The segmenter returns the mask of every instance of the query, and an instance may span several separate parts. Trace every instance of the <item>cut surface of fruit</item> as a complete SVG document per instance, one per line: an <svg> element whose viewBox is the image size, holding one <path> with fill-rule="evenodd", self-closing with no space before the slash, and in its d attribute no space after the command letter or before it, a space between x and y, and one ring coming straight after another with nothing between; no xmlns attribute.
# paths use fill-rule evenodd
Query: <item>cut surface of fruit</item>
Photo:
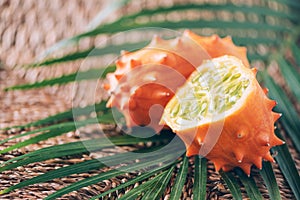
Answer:
<svg viewBox="0 0 300 200"><path fill-rule="evenodd" d="M265 92L260 86L255 77L256 70L244 67L242 61L232 56L223 56L205 62L200 66L192 74L185 84L178 89L175 95L169 102L165 108L162 118L161 123L168 125L184 142L186 146L188 156L197 155L202 155L213 161L217 170L222 168L225 172L235 167L241 167L249 176L252 163L261 169L262 159L274 161L268 150L273 146L280 145L284 143L274 135L274 123L280 115L271 110L276 104L266 96Z"/></svg>
<svg viewBox="0 0 300 200"><path fill-rule="evenodd" d="M218 119L223 116L219 116L231 109L234 105L238 105L238 101L242 96L249 85L251 76L249 77L248 73L243 73L244 68L241 68L241 64L239 60L234 57L225 56L213 60L213 62L209 61L205 61L198 69L198 71L192 74L189 79L189 83L180 89L176 95L177 97L172 99L166 108L166 112L169 112L173 123L173 130L179 130L182 128L192 127L196 124L206 123L214 118Z"/></svg>

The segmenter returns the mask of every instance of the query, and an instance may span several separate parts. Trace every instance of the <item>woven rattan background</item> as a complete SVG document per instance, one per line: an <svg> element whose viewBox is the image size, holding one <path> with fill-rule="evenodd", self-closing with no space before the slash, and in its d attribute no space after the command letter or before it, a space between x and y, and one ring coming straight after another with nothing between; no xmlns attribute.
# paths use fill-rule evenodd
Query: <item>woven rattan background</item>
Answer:
<svg viewBox="0 0 300 200"><path fill-rule="evenodd" d="M27 91L15 91L4 93L3 88L12 85L41 79L52 76L57 76L63 73L76 70L78 67L78 63L68 64L61 71L54 68L49 68L41 70L33 70L29 72L14 66L21 64L32 62L37 55L56 42L64 38L69 37L86 30L87 25L97 14L107 1L91 0L86 1L80 0L58 0L44 1L28 0L24 1L18 0L0 0L0 60L1 64L0 71L0 127L27 123L65 110L71 107L71 103L73 98L67 91L72 90L71 86L54 87ZM33 164L0 174L0 190L8 186L58 167L90 159L89 155L81 157L76 157L66 160L57 159L45 162ZM54 180L47 183L39 184L22 189L0 197L0 199L41 199L56 190L68 184L89 176L99 173L99 171L94 171L88 174L82 174ZM66 195L61 199L85 199L106 190L119 184L132 176L132 174L111 179ZM209 163L207 191L207 199L230 199L231 195L226 188L223 182L215 171L211 163ZM29 148L24 148L5 155L0 155L0 162L35 149L53 144L62 143L76 140L79 136L75 133L68 134L37 145L33 145ZM294 199L288 186L276 164L274 164L277 179L281 192L283 199ZM142 6L150 7L155 1L134 1L133 5L122 10L115 16L110 16L112 18L130 10L138 9ZM192 179L191 176L188 180L184 189L184 199L189 199L192 194ZM300 165L300 161L299 156L290 144L291 152L296 160L298 168ZM18 134L21 132L0 132L0 139L5 138L14 134ZM260 184L260 189L267 200L268 195L264 185ZM86 40L80 45L83 47L88 46L94 41ZM257 182L261 181L255 170L253 174ZM115 192L109 199L113 199L120 194ZM171 4L173 1L164 1L164 4ZM170 186L165 195L170 192ZM192 174L192 165L189 170ZM5 145L10 145L13 143L9 143ZM1 149L6 146L2 145Z"/></svg>

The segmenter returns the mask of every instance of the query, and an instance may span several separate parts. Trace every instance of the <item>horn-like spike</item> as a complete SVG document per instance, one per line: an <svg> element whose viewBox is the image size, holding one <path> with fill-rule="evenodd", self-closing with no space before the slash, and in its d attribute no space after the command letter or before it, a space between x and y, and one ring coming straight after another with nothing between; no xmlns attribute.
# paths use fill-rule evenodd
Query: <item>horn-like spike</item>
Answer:
<svg viewBox="0 0 300 200"><path fill-rule="evenodd" d="M277 137L275 136L273 139L272 144L273 146L277 146L280 145L285 144L285 142Z"/></svg>
<svg viewBox="0 0 300 200"><path fill-rule="evenodd" d="M231 36L227 36L222 39L228 42L232 42L232 37Z"/></svg>
<svg viewBox="0 0 300 200"><path fill-rule="evenodd" d="M224 166L222 164L217 162L216 160L214 163L213 161L215 168L215 169L217 172L221 170L220 169Z"/></svg>
<svg viewBox="0 0 300 200"><path fill-rule="evenodd" d="M214 33L211 37L213 43L219 42L217 41L221 38L217 35L215 34Z"/></svg>
<svg viewBox="0 0 300 200"><path fill-rule="evenodd" d="M267 135L263 135L263 137L259 137L258 140L257 140L260 145L265 146L270 146L270 144L269 137Z"/></svg>
<svg viewBox="0 0 300 200"><path fill-rule="evenodd" d="M104 84L103 83L103 87L106 91L110 90L111 87L110 84L106 84L108 83Z"/></svg>
<svg viewBox="0 0 300 200"><path fill-rule="evenodd" d="M264 159L271 162L275 163L275 161L273 157L271 155L269 151L264 157L263 155L263 159Z"/></svg>
<svg viewBox="0 0 300 200"><path fill-rule="evenodd" d="M272 112L274 122L278 120L282 115L283 114L279 113Z"/></svg>
<svg viewBox="0 0 300 200"><path fill-rule="evenodd" d="M179 46L179 44L180 46L182 42L181 38L178 37L174 39L171 43L171 45L173 45L175 47Z"/></svg>
<svg viewBox="0 0 300 200"><path fill-rule="evenodd" d="M258 70L256 69L258 68L253 68L251 69L255 76L256 76Z"/></svg>
<svg viewBox="0 0 300 200"><path fill-rule="evenodd" d="M106 107L111 108L112 107L112 103L114 98L112 97L111 97L106 104Z"/></svg>
<svg viewBox="0 0 300 200"><path fill-rule="evenodd" d="M199 145L195 145L194 144L190 145L185 147L187 147L186 156L189 157L195 155L194 151L195 153L195 151L199 152ZM177 133L176 129L174 132L177 134ZM163 123L165 124L164 121Z"/></svg>
<svg viewBox="0 0 300 200"><path fill-rule="evenodd" d="M149 46L153 46L157 44L163 40L157 35L154 35L151 41Z"/></svg>
<svg viewBox="0 0 300 200"><path fill-rule="evenodd" d="M251 165L246 163L246 164L241 165L240 168L246 173L248 177L250 177L251 167Z"/></svg>
<svg viewBox="0 0 300 200"><path fill-rule="evenodd" d="M130 66L131 68L141 65L141 62L137 61L138 60L131 59L130 62Z"/></svg>
<svg viewBox="0 0 300 200"><path fill-rule="evenodd" d="M257 157L257 158L253 160L254 165L259 169L261 170L262 168L262 157Z"/></svg>
<svg viewBox="0 0 300 200"><path fill-rule="evenodd" d="M237 151L235 152L234 153L235 157L238 163L242 163L242 161L244 157L243 153L238 151Z"/></svg>
<svg viewBox="0 0 300 200"><path fill-rule="evenodd" d="M119 80L124 76L120 74L119 74L115 74L115 78L118 80Z"/></svg>
<svg viewBox="0 0 300 200"><path fill-rule="evenodd" d="M269 93L269 89L267 88L263 88L263 92L267 95Z"/></svg>
<svg viewBox="0 0 300 200"><path fill-rule="evenodd" d="M116 62L116 66L120 68L124 68L126 64L120 60L117 60Z"/></svg>
<svg viewBox="0 0 300 200"><path fill-rule="evenodd" d="M129 53L129 51L123 50L121 50L121 55L123 56Z"/></svg>
<svg viewBox="0 0 300 200"><path fill-rule="evenodd" d="M202 139L199 137L196 138L196 139L199 145L202 143Z"/></svg>
<svg viewBox="0 0 300 200"><path fill-rule="evenodd" d="M160 54L160 56L156 56L157 60L156 62L160 64L166 63L167 59L168 59L168 55L164 53L165 54Z"/></svg>
<svg viewBox="0 0 300 200"><path fill-rule="evenodd" d="M271 110L273 109L273 106L274 108L277 104L277 102L273 100L269 99L266 100L267 107Z"/></svg>

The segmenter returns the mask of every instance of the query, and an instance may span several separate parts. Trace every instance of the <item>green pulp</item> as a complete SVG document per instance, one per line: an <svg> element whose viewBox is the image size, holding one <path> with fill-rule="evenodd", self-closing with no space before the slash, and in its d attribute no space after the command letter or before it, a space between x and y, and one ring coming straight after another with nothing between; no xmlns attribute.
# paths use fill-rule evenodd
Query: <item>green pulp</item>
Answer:
<svg viewBox="0 0 300 200"><path fill-rule="evenodd" d="M177 98L174 98L169 108L170 116L176 119L191 121L197 120L198 121L210 116L222 113L233 107L242 96L243 93L249 85L250 81L247 77L241 75L241 71L238 66L227 66L223 63L219 64L219 65L202 69L193 73L190 78L186 87L182 88L178 91Z"/></svg>

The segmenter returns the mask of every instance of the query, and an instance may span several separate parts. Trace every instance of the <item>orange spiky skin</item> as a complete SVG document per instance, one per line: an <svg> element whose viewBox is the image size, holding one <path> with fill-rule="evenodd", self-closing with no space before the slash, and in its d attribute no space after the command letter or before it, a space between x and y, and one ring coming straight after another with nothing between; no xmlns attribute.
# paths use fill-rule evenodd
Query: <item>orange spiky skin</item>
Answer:
<svg viewBox="0 0 300 200"><path fill-rule="evenodd" d="M218 57L225 55L229 55L234 56L240 59L246 67L250 67L250 65L247 58L247 51L246 47L242 47L234 45L230 36L224 37L226 38L221 38L217 35L215 34L209 37L206 37L200 36L196 34L189 30L184 31L184 35L192 39L205 49L209 55L213 58Z"/></svg>
<svg viewBox="0 0 300 200"><path fill-rule="evenodd" d="M221 55L229 54L230 55L235 54L232 52L239 51L237 57L241 57L244 61L248 63L245 51L241 50L242 47L236 47L232 42L229 37L222 39L216 36L206 37L200 37L190 31L186 31L181 37L170 40L164 40L158 37L154 37L149 45L138 51L130 53L128 52L122 52L122 56L116 61L117 70L107 76L109 83L104 85L104 88L109 91L112 95L107 105L110 107L117 107L125 116L127 126L131 127L137 125L147 125L158 131L163 127L159 123L164 108L168 102L173 96L177 88L183 84L190 75L204 60ZM139 77L130 73L139 66L146 70L139 70ZM166 67L176 72L165 70ZM154 108L153 105L159 105Z"/></svg>
<svg viewBox="0 0 300 200"><path fill-rule="evenodd" d="M260 169L262 168L262 160L273 162L275 162L269 151L273 146L281 145L285 143L274 135L274 122L282 115L271 110L276 105L275 101L268 99L264 91L256 80L253 74L253 80L250 86L251 87L251 91L239 109L229 115L225 116L224 121L216 121L209 124L204 124L195 128L178 131L175 131L184 142L187 148L187 156L197 155L201 154L213 162L217 171L221 169L228 171L236 167L240 167L249 177L251 167L253 164ZM210 128L221 130L221 134L218 136L217 141L213 134L207 138L205 138Z"/></svg>
<svg viewBox="0 0 300 200"><path fill-rule="evenodd" d="M196 68L203 60L210 57L193 41L185 37L182 37L170 40L164 40L158 37L154 37L149 45L138 51L130 53L126 52L116 61L117 70L113 73L106 75L110 85L105 85L105 88L112 93L112 95L107 105L110 107L116 107L121 110L125 117L127 126L131 127L137 125L148 125L158 131L162 128L159 124L163 109L178 87L184 83L186 79Z"/></svg>

